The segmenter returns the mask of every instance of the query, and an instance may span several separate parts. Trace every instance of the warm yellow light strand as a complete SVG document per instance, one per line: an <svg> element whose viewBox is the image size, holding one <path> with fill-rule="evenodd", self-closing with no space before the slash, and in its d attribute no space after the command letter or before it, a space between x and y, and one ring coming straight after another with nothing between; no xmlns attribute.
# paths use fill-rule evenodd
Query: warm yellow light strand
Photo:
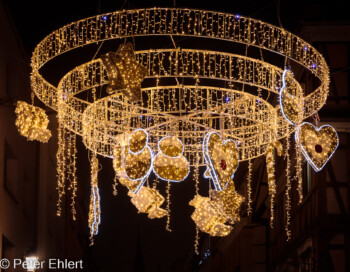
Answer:
<svg viewBox="0 0 350 272"><path fill-rule="evenodd" d="M76 135L73 133L71 133L71 139L73 151L72 154L72 189L71 204L71 208L73 219L74 220L76 220L76 206L75 208L76 203L77 185L76 166L76 156L77 152L76 143Z"/></svg>
<svg viewBox="0 0 350 272"><path fill-rule="evenodd" d="M115 174L113 184L113 195L116 196L117 196L117 192L118 194L117 189L117 182L118 178L117 174Z"/></svg>
<svg viewBox="0 0 350 272"><path fill-rule="evenodd" d="M195 166L193 175L195 183L195 195L198 195L199 191L199 155L197 151L196 156L196 164ZM195 236L194 249L196 254L198 255L199 253L198 249L199 243L199 227L196 225L195 231L196 229Z"/></svg>
<svg viewBox="0 0 350 272"><path fill-rule="evenodd" d="M62 211L61 205L63 196L65 193L65 154L64 156L65 150L65 143L66 145L65 137L66 137L64 128L59 122L58 135L58 148L56 156L57 160L57 170L58 184L57 188L58 192L57 211L57 216L60 216Z"/></svg>
<svg viewBox="0 0 350 272"><path fill-rule="evenodd" d="M274 212L275 198L276 190L275 169L275 148L276 150L277 155L281 156L283 151L283 147L281 143L277 141L274 143L269 145L267 149L266 156L266 166L268 181L268 187L270 199L270 227L273 228L274 220L274 216L275 210Z"/></svg>
<svg viewBox="0 0 350 272"><path fill-rule="evenodd" d="M300 205L303 199L303 190L302 186L303 184L302 167L303 159L300 147L297 143L295 146L296 156L296 179L298 183L297 189L299 197L299 203Z"/></svg>
<svg viewBox="0 0 350 272"><path fill-rule="evenodd" d="M168 182L166 191L167 197L167 204L166 209L168 213L167 216L166 230L170 232L172 231L170 227L170 212L171 214L170 206L171 202L170 201L170 190L171 182Z"/></svg>
<svg viewBox="0 0 350 272"><path fill-rule="evenodd" d="M250 159L248 162L248 166L247 183L247 202L248 200L247 207L247 214L250 215L251 215L252 211L252 206L251 208L252 203L251 194L251 187L252 169L252 162Z"/></svg>
<svg viewBox="0 0 350 272"><path fill-rule="evenodd" d="M287 241L289 241L291 238L290 223L291 215L290 217L291 207L290 192L291 188L290 173L290 157L289 153L290 145L290 140L288 135L286 138L286 161L287 159L286 165L286 187L285 194L286 198L285 202L286 210L286 222L285 229L287 237ZM289 126L287 127L288 133L289 136Z"/></svg>
<svg viewBox="0 0 350 272"><path fill-rule="evenodd" d="M93 154L93 155L90 162L91 166L91 194L90 199L89 214L88 223L89 221L90 235L90 245L93 245L94 243L93 237L98 234L98 230L101 220L100 215L101 217L100 198L98 186L98 179L99 163L96 154Z"/></svg>

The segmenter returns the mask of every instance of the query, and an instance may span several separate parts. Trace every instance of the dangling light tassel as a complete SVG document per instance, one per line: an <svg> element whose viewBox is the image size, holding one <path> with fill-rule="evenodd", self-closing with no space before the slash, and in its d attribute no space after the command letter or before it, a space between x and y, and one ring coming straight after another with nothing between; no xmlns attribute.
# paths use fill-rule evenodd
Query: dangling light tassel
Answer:
<svg viewBox="0 0 350 272"><path fill-rule="evenodd" d="M93 245L93 236L97 235L98 233L98 228L101 221L100 198L98 186L98 173L99 169L98 168L99 166L97 157L94 155L91 160L91 189L89 217L90 239L91 244L89 245Z"/></svg>
<svg viewBox="0 0 350 272"><path fill-rule="evenodd" d="M291 208L290 193L291 188L290 175L290 160L289 151L290 147L289 132L289 125L287 128L287 135L288 135L286 139L286 157L287 161L286 174L286 192L285 190L286 199L285 203L286 209L286 224L285 229L287 237L287 241L289 241L291 238L290 223L290 212Z"/></svg>
<svg viewBox="0 0 350 272"><path fill-rule="evenodd" d="M194 172L195 188L195 195L197 196L199 193L199 155L197 151L196 153L196 163L195 167ZM198 246L199 248L199 228L196 223L195 234L194 249L196 254L198 255L199 253Z"/></svg>
<svg viewBox="0 0 350 272"><path fill-rule="evenodd" d="M115 175L113 185L113 195L116 196L117 196L117 183L118 177L119 176Z"/></svg>
<svg viewBox="0 0 350 272"><path fill-rule="evenodd" d="M247 214L250 215L251 215L252 211L251 204L252 204L251 193L251 186L252 168L252 163L250 159L248 162L248 166L247 183L247 202L248 200L247 207Z"/></svg>
<svg viewBox="0 0 350 272"><path fill-rule="evenodd" d="M274 150L276 147L277 155L281 156L283 152L283 148L282 144L278 141L277 141L273 143L272 143L267 147L266 152L266 165L268 180L268 184L270 199L270 227L273 228L274 216L274 206L276 190L275 171L275 159Z"/></svg>
<svg viewBox="0 0 350 272"><path fill-rule="evenodd" d="M63 126L59 123L58 134L58 148L56 156L57 160L57 176L58 184L57 189L58 193L57 210L57 216L60 216L62 210L61 205L63 196L65 193L66 165L65 160L66 160L65 156L66 136L65 130Z"/></svg>
<svg viewBox="0 0 350 272"><path fill-rule="evenodd" d="M76 166L76 155L77 151L76 146L76 136L75 134L71 132L70 137L72 151L71 154L71 186L72 190L71 201L71 208L73 220L76 220L76 210L75 203L77 191L77 185Z"/></svg>
<svg viewBox="0 0 350 272"><path fill-rule="evenodd" d="M195 237L195 241L194 246L195 252L198 256L199 254L199 249L198 251L199 243L199 227L196 225L195 231L196 229Z"/></svg>
<svg viewBox="0 0 350 272"><path fill-rule="evenodd" d="M170 203L171 205L170 200L170 188L171 182L168 182L167 187L166 193L167 195L167 205L166 209L168 213L167 212L167 217L166 230L170 232L172 231L170 227Z"/></svg>
<svg viewBox="0 0 350 272"><path fill-rule="evenodd" d="M302 169L302 164L303 158L302 153L298 144L295 145L296 157L296 179L298 183L297 192L298 190L299 198L299 203L300 205L303 199L303 190L302 186L303 184Z"/></svg>

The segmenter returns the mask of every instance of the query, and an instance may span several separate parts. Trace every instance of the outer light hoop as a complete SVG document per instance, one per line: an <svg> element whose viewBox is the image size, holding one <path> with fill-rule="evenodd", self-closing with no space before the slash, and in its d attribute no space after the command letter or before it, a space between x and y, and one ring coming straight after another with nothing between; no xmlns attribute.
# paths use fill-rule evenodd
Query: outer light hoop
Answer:
<svg viewBox="0 0 350 272"><path fill-rule="evenodd" d="M222 37L224 34L214 32L210 35L202 32L201 28L193 29L187 29L183 27L189 33L178 33L172 29L165 28L162 33L156 35L162 35L189 36L225 40L249 45L264 49L288 57L303 66L321 79L321 86L308 96L312 100L312 94L320 93L327 97L328 77L329 73L327 64L322 56L311 45L289 32L281 28L256 20L241 16L236 20L234 15L226 13L184 9L157 8L151 9L144 9L124 11L119 11L100 15L84 19L67 25L55 31L43 39L38 45L34 51L32 59L32 65L33 69L32 78L32 86L39 89L33 88L39 98L43 100L38 90L45 88L55 92L56 89L43 78L37 70L51 59L72 49L81 47L88 44L92 44L100 41L114 39L121 39L125 37L154 35L153 33L127 33L131 29L122 29L123 25L128 22L129 16L141 14L150 16L152 12L161 16L161 12L170 13L175 21L182 16L188 16L185 18L199 18L198 23L203 22L203 15L208 14L212 16L223 16L222 20L226 22L239 21L244 26L249 23L249 27L254 30L259 28L262 31L269 28L275 36L279 34L282 41L280 46L284 45L291 42L291 48L284 53L283 49L279 52L278 44L273 44L274 48L272 50L272 45L264 40L259 44L255 44L259 40L259 36L251 42L249 37L248 41L245 35L236 37L237 35ZM69 36L70 29L79 29L79 23L83 26L85 21L89 21L90 25L86 25L87 29L91 25L98 22L106 27L113 25L118 33L102 34L108 36L107 38L99 37L82 37L87 39L78 45L57 44L58 50L50 53L42 50L49 45L52 46L46 50L56 49L56 40L66 33L66 38L65 42L73 42L74 37ZM307 57L301 58L299 55L291 56L293 53L292 49L293 45L303 49L306 46L308 53L301 53ZM316 69L310 69L310 61L312 60L317 64ZM114 25L112 20L121 19L121 26ZM53 102L42 101L55 109L54 99L52 99ZM135 30L132 22L131 30L135 32L139 31L137 23ZM325 97L318 107L321 108L325 101ZM36 80L39 80L41 86L37 86ZM318 69L321 65L324 69ZM109 24L104 22L110 20ZM315 113L311 111L310 115ZM299 56L300 60L296 60ZM108 19L101 19L106 17ZM221 25L219 25L218 32Z"/></svg>
<svg viewBox="0 0 350 272"><path fill-rule="evenodd" d="M216 190L217 191L221 191L226 188L227 184L232 180L237 169L239 165L239 152L237 160L238 162L234 172L233 173L230 178L226 183L223 189L222 187L215 172L214 167L212 161L210 158L208 148L208 143L209 139L212 134L217 134L224 146L227 142L232 142L236 147L238 152L238 150L237 146L234 140L230 139L228 139L222 142L222 139L219 133L215 132L210 132L205 135L205 136L203 140L203 155L207 164L207 165L211 165L208 168L212 177L214 186ZM205 178L208 178L205 174L204 175Z"/></svg>
<svg viewBox="0 0 350 272"><path fill-rule="evenodd" d="M282 76L282 87L279 94L279 102L281 110L282 113L284 117L291 125L296 125L290 120L289 119L285 114L284 109L282 102L282 92L287 89L285 79L287 72L292 73L294 80L294 76L291 70L287 69L285 69ZM299 87L302 94L302 90L300 86L301 85L297 85L297 87ZM302 96L301 100L304 105L304 103L303 98ZM296 96L292 95L290 95L294 97Z"/></svg>
<svg viewBox="0 0 350 272"><path fill-rule="evenodd" d="M307 122L304 122L298 126L295 135L295 140L299 147L300 147L305 158L312 167L317 172L321 171L333 155L337 149L339 145L339 137L336 131L332 126L328 125L324 125L318 128L316 127L311 123ZM307 124L311 125L318 133L322 128L327 127L329 127L333 129L335 132L338 140L335 148L321 168L318 168L313 162L308 155L306 151L300 143L299 134L301 126L305 124Z"/></svg>
<svg viewBox="0 0 350 272"><path fill-rule="evenodd" d="M214 39L229 41L246 44L267 50L283 56L287 55L271 49L265 46L254 43L250 43L245 40L244 42L233 38L223 38L210 35L205 35L194 30L195 34L189 33L141 33L143 34L138 33L126 34L120 33L123 29L119 26L119 33L112 33L110 38L99 38L94 40L92 39L86 42L65 50L61 48L52 56L48 57L43 61L40 57L40 53L38 51L46 45L46 43L52 43L65 29L77 28L79 24L90 20L91 24L95 23L99 20L105 22L114 15L119 16L125 15L138 14L143 12L162 11L170 11L172 16L178 11L197 13L201 15L206 14L210 14L218 16L222 15L237 21L248 21L250 26L252 23L265 26L275 31L279 31L289 37L292 42L295 38L302 48L306 47L309 51L313 51L309 55L314 55L318 58L325 64L326 62L322 56L312 45L286 30L280 27L248 17L239 15L238 19L235 17L238 15L223 12L209 11L196 9L176 8L154 8L117 11L89 17L70 23L60 28L49 34L38 44L33 53L32 60L32 68L38 70L47 62L57 56L74 49L90 44L94 44L97 42L115 39L122 39L126 37L145 36L165 36L169 35L178 36L189 36ZM308 65L300 64L309 69ZM124 22L115 22L115 24L120 23L126 23ZM288 52L292 55L292 49ZM179 19L176 16L174 20ZM70 39L72 37L67 34ZM292 59L290 55L287 56ZM106 17L108 19L102 19ZM121 20L120 16L118 19Z"/></svg>

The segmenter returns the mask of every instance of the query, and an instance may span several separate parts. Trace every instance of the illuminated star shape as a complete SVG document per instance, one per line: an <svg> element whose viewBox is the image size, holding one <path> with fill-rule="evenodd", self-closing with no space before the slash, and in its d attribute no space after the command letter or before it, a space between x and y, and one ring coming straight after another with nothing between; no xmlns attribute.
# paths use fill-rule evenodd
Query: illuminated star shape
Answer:
<svg viewBox="0 0 350 272"><path fill-rule="evenodd" d="M101 57L103 63L107 69L109 83L107 89L107 93L113 93L116 91L120 91L132 101L137 101L141 100L141 83L147 74L147 69L143 66L137 62L135 54L131 43L121 44L116 53L110 52L102 56Z"/></svg>

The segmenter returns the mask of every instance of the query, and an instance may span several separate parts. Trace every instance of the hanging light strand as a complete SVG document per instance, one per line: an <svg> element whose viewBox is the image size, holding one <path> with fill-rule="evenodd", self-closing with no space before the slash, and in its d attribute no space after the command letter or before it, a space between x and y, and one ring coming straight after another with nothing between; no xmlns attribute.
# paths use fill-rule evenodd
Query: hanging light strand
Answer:
<svg viewBox="0 0 350 272"><path fill-rule="evenodd" d="M65 175L66 171L65 166L65 150L66 140L65 142L66 136L65 129L59 122L58 133L58 148L56 156L57 160L57 170L58 184L57 188L58 192L57 211L57 216L60 216L62 211L61 204L62 206L62 199L65 193L65 181L66 177Z"/></svg>
<svg viewBox="0 0 350 272"><path fill-rule="evenodd" d="M93 245L94 243L93 237L98 234L98 228L101 221L100 194L99 195L98 182L98 177L99 165L98 160L96 154L94 154L91 159L91 194L90 198L89 215L88 222L89 220L90 234L90 245Z"/></svg>
<svg viewBox="0 0 350 272"><path fill-rule="evenodd" d="M76 143L76 135L73 133L71 133L71 139L70 137L72 144L71 142L72 150L72 187L71 204L71 208L73 220L76 220L76 203L77 189L77 185L76 166L76 156L77 152Z"/></svg>
<svg viewBox="0 0 350 272"><path fill-rule="evenodd" d="M248 166L247 183L247 214L250 215L251 215L252 211L252 206L251 208L252 202L251 193L251 187L252 169L252 162L250 159L248 162Z"/></svg>
<svg viewBox="0 0 350 272"><path fill-rule="evenodd" d="M167 195L167 204L166 209L168 213L167 212L167 217L166 230L170 232L172 231L170 227L170 212L171 214L170 206L171 202L170 201L170 190L171 182L168 182L167 185L166 193Z"/></svg>
<svg viewBox="0 0 350 272"><path fill-rule="evenodd" d="M196 164L195 166L193 176L194 174L195 188L195 195L198 195L199 193L199 160L200 158L198 152L196 152ZM196 254L198 255L199 253L198 249L199 243L199 228L196 224L195 232L195 236L194 249Z"/></svg>
<svg viewBox="0 0 350 272"><path fill-rule="evenodd" d="M290 163L291 165L289 152L290 148L290 140L288 135L286 138L286 164L286 181L285 198L286 218L286 222L285 229L287 237L288 242L291 238L290 223L291 215L290 217L291 207L290 193L291 189L290 170ZM288 126L287 125L288 134L289 136L289 131L290 127Z"/></svg>

